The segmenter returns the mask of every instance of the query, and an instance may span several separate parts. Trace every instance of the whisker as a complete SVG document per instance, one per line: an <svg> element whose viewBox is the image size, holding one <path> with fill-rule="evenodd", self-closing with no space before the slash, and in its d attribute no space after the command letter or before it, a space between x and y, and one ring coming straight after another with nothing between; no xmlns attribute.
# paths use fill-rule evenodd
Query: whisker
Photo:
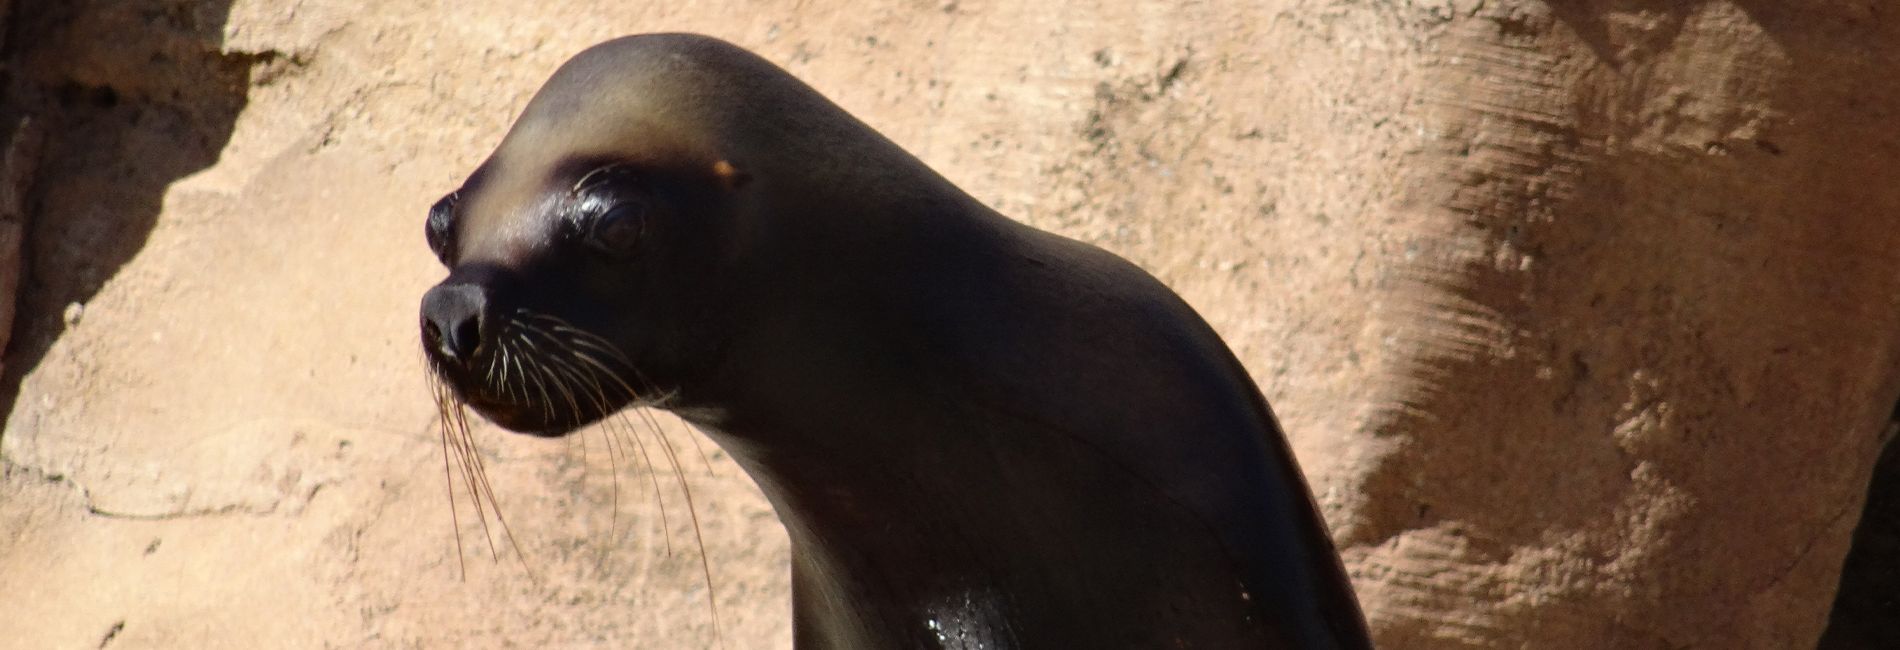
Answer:
<svg viewBox="0 0 1900 650"><path fill-rule="evenodd" d="M565 414L571 419L558 424L577 425L599 416L613 479L610 537L617 537L620 504L619 463L629 445L639 454L653 488L668 556L673 554L670 517L653 456L645 440L653 438L685 501L708 594L708 605L716 638L724 645L715 584L694 497L670 434L643 407L669 405L678 394L657 389L612 342L553 316L518 308L505 322L483 374L487 391L517 404L537 402L543 414ZM466 572L459 536L459 508L453 493L454 473L449 456L455 456L493 558L500 554L487 518L489 509L531 579L539 580L503 515L467 418L465 404L440 375L431 375L437 396L445 476L449 483L452 518L458 537L458 559ZM696 437L690 439L710 475L714 473L710 456ZM642 437L634 424L634 416L645 424L648 434ZM588 464L583 436L583 473Z"/></svg>
<svg viewBox="0 0 1900 650"><path fill-rule="evenodd" d="M453 433L451 437L463 475L465 485L468 489L491 554L491 560L498 561L499 555L489 528L487 512L483 504L485 496L480 487L479 477L485 470L478 452L475 448L466 418L466 413L458 402L451 408L451 418Z"/></svg>
<svg viewBox="0 0 1900 650"><path fill-rule="evenodd" d="M709 558L704 543L703 533L690 488L686 481L669 438L661 427L652 429L672 468L676 479L688 506L688 511L700 557L702 572L708 591L708 601L715 636L723 647L723 639L717 605L716 590L711 571ZM625 422L624 411L620 415Z"/></svg>
<svg viewBox="0 0 1900 650"><path fill-rule="evenodd" d="M697 516L696 506L669 437L643 409L635 409L646 421L650 431L656 438L672 470L688 506L688 510L700 556L703 576L707 583L709 608L712 615L715 634L723 644L716 601L716 591L711 575L709 558L704 545L703 531ZM567 325L552 317L544 318L555 323L554 331L571 334L576 342L588 343L587 347L601 350L633 372L643 384L652 385L620 356L617 350L595 335ZM598 361L576 354L577 358L585 359L604 375L615 382L632 397L640 395L617 374L613 373ZM711 474L711 461L700 447L701 458ZM624 426L632 429L623 411L617 414ZM632 435L636 442L640 437Z"/></svg>
<svg viewBox="0 0 1900 650"><path fill-rule="evenodd" d="M455 399L452 392L444 384L442 379L432 372L424 371L431 387L438 412L437 417L442 452L446 491L449 500L452 528L454 534L460 581L466 582L466 562L460 535L459 514L455 496L453 475L450 470L449 453L449 420L448 415L449 401Z"/></svg>
<svg viewBox="0 0 1900 650"><path fill-rule="evenodd" d="M544 413L550 413L554 411L552 396L542 378L542 371L539 361L526 355L517 355L525 365L523 374L526 379L532 379L536 390L541 394L541 407Z"/></svg>
<svg viewBox="0 0 1900 650"><path fill-rule="evenodd" d="M577 368L570 361L554 351L545 350L525 336L519 339L540 354L541 358L548 360L551 368L576 381L575 389L591 388L592 392L583 395L591 400L596 410L603 414L609 413L610 408L603 388L596 377ZM610 539L617 537L617 522L620 509L620 493L617 446L612 433L603 427L602 435L607 444L612 480L612 508L610 518ZM550 335L531 324L519 323L523 331L542 335L552 339ZM581 409L570 394L568 400L578 423ZM588 386L582 386L579 382L586 382ZM563 386L563 393L568 390Z"/></svg>
<svg viewBox="0 0 1900 650"><path fill-rule="evenodd" d="M490 385L500 390L510 402L525 400L525 386L520 398L516 397L517 386L510 380L510 366L517 362L510 349L504 346L498 349L495 358L500 368L499 382Z"/></svg>
<svg viewBox="0 0 1900 650"><path fill-rule="evenodd" d="M485 373L485 378L486 384L491 386L498 385L496 376L498 366L505 360L505 355L498 354L490 357Z"/></svg>
<svg viewBox="0 0 1900 650"><path fill-rule="evenodd" d="M634 447L641 456L654 490L655 498L661 517L661 528L667 556L671 557L674 551L671 536L670 518L659 482L657 468L643 441L623 429L620 434L624 441L631 441Z"/></svg>
<svg viewBox="0 0 1900 650"><path fill-rule="evenodd" d="M475 468L481 490L486 496L509 544L513 549L524 570L531 582L539 583L536 573L518 543L499 505L478 450L474 445L471 429L467 423L465 412L458 409L457 414Z"/></svg>
<svg viewBox="0 0 1900 650"><path fill-rule="evenodd" d="M655 498L662 520L661 525L667 556L671 556L674 552L671 537L670 515L660 488L656 465L641 438L631 433L630 424L628 429L621 432L622 441L630 441L640 455L654 489ZM596 358L570 346L571 358L587 365L595 370L589 375L609 380L630 398L637 399L639 394ZM538 314L529 314L530 317L555 323L556 329L563 329L581 336L593 335L565 326L564 322L552 317ZM557 342L562 341L545 330L535 327L523 328ZM599 348L617 357L619 353L609 348ZM609 416L603 407L603 417ZM623 415L622 425L626 425Z"/></svg>
<svg viewBox="0 0 1900 650"><path fill-rule="evenodd" d="M570 409L569 413L573 424L579 425L582 415L582 411L566 381L558 371L558 359L542 355L544 363L540 364L541 371L546 377L549 384L554 386L567 403Z"/></svg>

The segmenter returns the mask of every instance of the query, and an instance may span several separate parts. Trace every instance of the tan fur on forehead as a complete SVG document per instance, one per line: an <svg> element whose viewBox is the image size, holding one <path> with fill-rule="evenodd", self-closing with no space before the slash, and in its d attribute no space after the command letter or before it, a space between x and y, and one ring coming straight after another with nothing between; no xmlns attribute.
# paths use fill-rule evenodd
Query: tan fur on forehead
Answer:
<svg viewBox="0 0 1900 650"><path fill-rule="evenodd" d="M923 170L916 160L781 68L746 50L714 38L687 34L655 34L617 38L582 51L560 67L531 101L497 154L549 165L559 156L664 154L689 157L695 166L726 159L748 172L782 167L810 180L813 173L855 175L896 164Z"/></svg>
<svg viewBox="0 0 1900 650"><path fill-rule="evenodd" d="M619 38L584 50L559 68L530 102L498 151L498 155L523 158L543 167L556 164L558 158L681 156L709 164L763 135L781 136L784 131L773 123L788 121L785 114L821 98L772 64L730 44L701 36L664 34Z"/></svg>
<svg viewBox="0 0 1900 650"><path fill-rule="evenodd" d="M551 227L538 211L551 192L576 179L554 177L572 171L571 162L613 160L708 174L736 190L755 179L792 178L804 196L830 191L859 204L878 199L900 204L913 197L963 194L916 159L779 67L737 46L709 37L686 34L654 34L618 38L584 50L562 65L530 101L464 197L463 214L482 241L464 240L464 251L472 256L503 261L532 249L537 229Z"/></svg>

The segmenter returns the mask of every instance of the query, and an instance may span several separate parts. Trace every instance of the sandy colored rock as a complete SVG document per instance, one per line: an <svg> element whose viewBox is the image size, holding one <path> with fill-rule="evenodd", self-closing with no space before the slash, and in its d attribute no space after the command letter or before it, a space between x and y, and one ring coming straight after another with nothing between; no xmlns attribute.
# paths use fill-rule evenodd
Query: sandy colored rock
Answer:
<svg viewBox="0 0 1900 650"><path fill-rule="evenodd" d="M49 137L36 184L28 273L6 378L19 382L0 451L0 592L12 595L0 636L24 647L713 647L713 619L685 501L652 433L636 420L653 463L596 430L565 441L530 440L483 426L477 434L524 563L496 530L494 555L462 500L463 580L414 322L420 294L442 275L421 238L424 210L482 160L547 73L573 52L617 34L677 30L720 35L777 61L1007 215L1120 252L1174 285L1232 344L1276 408L1342 547L1383 648L1803 647L1819 637L1881 435L1896 400L1900 305L1900 137L1894 132L1900 25L1858 4L1508 2L1249 3L735 2L378 3L342 0L20 2L14 9L11 102L45 112ZM727 457L663 417L693 495L727 648L789 646L784 534L753 486Z"/></svg>
<svg viewBox="0 0 1900 650"><path fill-rule="evenodd" d="M1369 506L1339 528L1384 641L1399 647L1672 647L1779 648L1811 646L1821 631L1895 395L1895 332L1900 330L1899 190L1886 181L1900 165L1900 136L1887 127L1900 98L1886 71L1900 63L1900 28L1847 3L1687 3L1642 9L1597 5L1567 9L1505 1L1449 19L1420 56L1429 71L1421 126L1430 139L1403 164L1399 235L1412 262L1391 268L1395 300L1380 317L1409 355L1383 379L1366 432L1391 446L1360 478Z"/></svg>

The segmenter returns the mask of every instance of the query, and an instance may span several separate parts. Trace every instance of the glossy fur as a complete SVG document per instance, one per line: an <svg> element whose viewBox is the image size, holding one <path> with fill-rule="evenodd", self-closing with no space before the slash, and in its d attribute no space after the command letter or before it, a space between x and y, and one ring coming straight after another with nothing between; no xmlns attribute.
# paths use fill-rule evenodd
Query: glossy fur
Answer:
<svg viewBox="0 0 1900 650"><path fill-rule="evenodd" d="M757 480L791 533L796 637L798 648L1367 648L1370 644L1348 582L1275 418L1240 364L1199 315L1148 273L1099 248L1025 227L990 210L779 68L726 42L687 34L616 39L583 52L554 73L496 151L432 218L431 238L452 273L424 302L424 339L439 372L476 410L515 430L557 436L640 399L673 410L710 433ZM572 384L600 387L598 405L545 396L498 362L510 348L518 355L566 355ZM508 326L518 320L549 324L544 347L506 344L535 337ZM575 338L563 343L551 334L557 321Z"/></svg>

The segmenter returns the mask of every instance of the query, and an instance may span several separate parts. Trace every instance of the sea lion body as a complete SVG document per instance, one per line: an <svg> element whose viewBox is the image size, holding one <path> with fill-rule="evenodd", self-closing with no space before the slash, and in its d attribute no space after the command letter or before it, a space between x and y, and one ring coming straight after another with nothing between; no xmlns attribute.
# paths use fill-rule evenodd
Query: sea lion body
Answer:
<svg viewBox="0 0 1900 650"><path fill-rule="evenodd" d="M653 398L711 434L755 478L787 527L792 542L795 635L798 648L1369 648L1357 603L1289 449L1264 399L1216 333L1175 294L1136 266L1095 247L1023 226L990 210L787 73L736 46L698 35L650 35L617 39L582 52L554 74L492 156L431 216L430 239L452 274L424 299L424 340L437 371L476 409L509 429L559 436L635 400ZM506 351L549 361L545 381L510 380ZM600 399L554 399L529 387L562 383L594 386ZM603 346L619 360L587 364Z"/></svg>

